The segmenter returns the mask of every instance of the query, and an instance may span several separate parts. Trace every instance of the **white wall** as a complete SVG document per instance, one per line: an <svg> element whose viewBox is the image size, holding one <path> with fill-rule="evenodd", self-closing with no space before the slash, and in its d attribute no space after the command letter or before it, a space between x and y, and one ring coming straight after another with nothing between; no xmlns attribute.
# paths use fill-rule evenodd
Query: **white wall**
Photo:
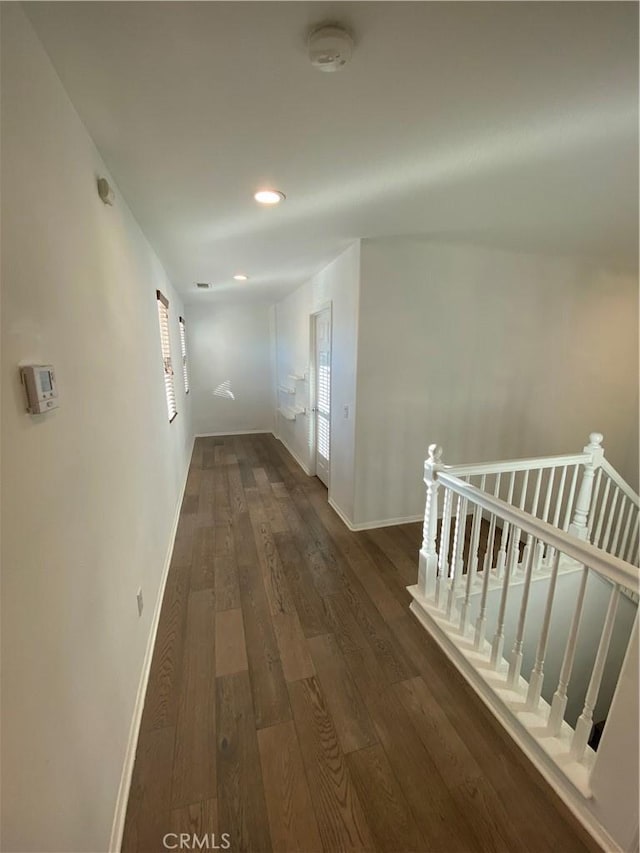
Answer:
<svg viewBox="0 0 640 853"><path fill-rule="evenodd" d="M592 430L604 432L607 457L633 485L638 482L638 280L567 259L547 258L458 245L438 245L412 239L363 240L362 245L358 359L356 496L355 521L361 523L422 515L424 508L423 462L431 441L444 445L444 460L450 463L580 451Z"/></svg>
<svg viewBox="0 0 640 853"><path fill-rule="evenodd" d="M2 845L8 851L106 851L143 661L191 446L189 408L177 374L178 417L169 425L164 394L155 292L158 287L170 300L174 354L178 354L177 317L182 308L157 259L117 190L115 207L103 206L96 192L96 177L108 173L18 4L2 4ZM52 362L57 372L61 408L45 416L28 416L18 377L19 362ZM138 618L135 593L142 586L145 612Z"/></svg>
<svg viewBox="0 0 640 853"><path fill-rule="evenodd" d="M609 712L609 719L603 734L596 762L590 778L590 783L593 794L592 802L596 815L618 842L622 850L634 853L639 849L638 803L640 798L640 775L638 771L640 752L639 737L640 733L638 680L639 676L638 655L638 620L636 620L614 699ZM624 796L620 796L620 791L624 791Z"/></svg>
<svg viewBox="0 0 640 853"><path fill-rule="evenodd" d="M250 431L272 431L274 422L273 386L271 358L270 306L250 303L235 304L215 303L207 306L201 304L187 307L187 343L190 362L190 377L194 430L196 434L227 433ZM234 397L215 395L214 390L227 382Z"/></svg>
<svg viewBox="0 0 640 853"><path fill-rule="evenodd" d="M290 385L289 373L308 373L310 357L310 316L328 304L332 304L332 383L331 446L329 498L350 521L353 517L354 497L356 362L357 350L358 303L360 268L360 247L357 241L326 267L276 306L276 385ZM299 416L294 423L277 415L277 434L307 470L312 467L309 436L310 430L309 416ZM295 402L308 407L308 383L299 383ZM344 405L349 406L349 418L344 417ZM286 406L287 395L279 401Z"/></svg>

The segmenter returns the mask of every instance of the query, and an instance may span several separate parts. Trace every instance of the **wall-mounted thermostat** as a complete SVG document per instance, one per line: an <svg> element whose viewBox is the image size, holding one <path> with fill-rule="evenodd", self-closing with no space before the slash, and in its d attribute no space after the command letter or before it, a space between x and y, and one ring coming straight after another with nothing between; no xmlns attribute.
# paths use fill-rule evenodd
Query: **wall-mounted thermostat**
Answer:
<svg viewBox="0 0 640 853"><path fill-rule="evenodd" d="M20 367L21 380L27 394L27 411L33 414L44 413L58 407L58 398L53 367L49 365L28 365Z"/></svg>

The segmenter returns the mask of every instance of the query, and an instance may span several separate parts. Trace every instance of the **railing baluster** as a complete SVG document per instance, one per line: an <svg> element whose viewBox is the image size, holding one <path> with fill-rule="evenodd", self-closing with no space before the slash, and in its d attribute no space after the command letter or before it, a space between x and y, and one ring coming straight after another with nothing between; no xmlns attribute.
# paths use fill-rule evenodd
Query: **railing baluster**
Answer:
<svg viewBox="0 0 640 853"><path fill-rule="evenodd" d="M542 520L546 522L548 518L555 475L555 469L551 468L549 471L549 476L543 509ZM542 565L545 549L545 544L540 540L538 540L535 559L534 568L538 571Z"/></svg>
<svg viewBox="0 0 640 853"><path fill-rule="evenodd" d="M436 582L435 603L439 608L442 595L446 588L449 568L448 563L449 535L450 535L451 513L453 494L451 490L447 489L445 493L444 509L440 532L439 553L438 574Z"/></svg>
<svg viewBox="0 0 640 853"><path fill-rule="evenodd" d="M617 556L623 559L628 540L629 535L631 528L631 522L633 517L635 505L631 500L627 500L627 505L628 509L627 518L622 540Z"/></svg>
<svg viewBox="0 0 640 853"><path fill-rule="evenodd" d="M626 496L620 492L622 498L620 507L618 513L618 517L614 531L612 543L608 550L612 554L616 554L622 528L622 522L626 507Z"/></svg>
<svg viewBox="0 0 640 853"><path fill-rule="evenodd" d="M562 499L564 495L564 491L567 473L567 466L564 466L562 470L561 478L556 499L554 514L552 523L554 527L558 527L562 503ZM555 553L555 548L549 548L546 556L547 562L551 562Z"/></svg>
<svg viewBox="0 0 640 853"><path fill-rule="evenodd" d="M607 524L604 535L602 545L603 550L607 550L610 543L610 539L612 527L619 495L620 495L620 489L616 487L613 495L610 509L608 515Z"/></svg>
<svg viewBox="0 0 640 853"><path fill-rule="evenodd" d="M549 581L549 585L542 627L536 652L536 660L530 676L526 705L529 710L537 710L541 694L544 676L544 663L550 626L550 622L559 564L560 552L557 551L554 558L553 565Z"/></svg>
<svg viewBox="0 0 640 853"><path fill-rule="evenodd" d="M549 471L549 475L542 516L542 520L546 522L548 518L550 507L555 474L556 469L552 467Z"/></svg>
<svg viewBox="0 0 640 853"><path fill-rule="evenodd" d="M492 568L496 521L496 516L492 513L491 515L487 546L484 559L483 580L479 615L476 621L474 641L474 648L480 649L485 636L486 622L486 610L489 580ZM494 497L498 497L500 486L501 474L497 474L494 490Z"/></svg>
<svg viewBox="0 0 640 853"><path fill-rule="evenodd" d="M496 517L493 513L490 520L490 527L488 536L487 547L484 560L484 571L490 573L493 569L493 552L495 543ZM500 488L501 474L498 474L496 478L493 495L497 498Z"/></svg>
<svg viewBox="0 0 640 853"><path fill-rule="evenodd" d="M602 476L602 468L600 467L597 471L593 493L587 523L587 534L586 536L587 540L591 542L591 536L600 489Z"/></svg>
<svg viewBox="0 0 640 853"><path fill-rule="evenodd" d="M611 484L611 480L607 477L604 491L602 501L600 505L598 520L594 536L593 543L596 547L599 547L603 524L605 518L608 499Z"/></svg>
<svg viewBox="0 0 640 853"><path fill-rule="evenodd" d="M568 469L567 466L563 466L560 483L558 489L558 493L556 498L556 502L552 524L556 527L558 527L562 502Z"/></svg>
<svg viewBox="0 0 640 853"><path fill-rule="evenodd" d="M631 558L633 553L633 549L639 529L640 525L640 512L636 517L636 519L632 535L629 544L628 549L624 558L627 562L631 562Z"/></svg>
<svg viewBox="0 0 640 853"><path fill-rule="evenodd" d="M500 547L497 558L496 569L496 574L499 579L505 566L506 558L506 548L509 535L509 523L504 523L501 532ZM507 503L512 504L516 472L511 472L508 491Z"/></svg>
<svg viewBox="0 0 640 853"><path fill-rule="evenodd" d="M579 761L583 759L588 740L591 732L593 717L593 711L598 697L614 625L619 598L620 585L615 584L612 589L604 624L590 682L586 694L584 708L577 722L571 745L571 755L574 759Z"/></svg>
<svg viewBox="0 0 640 853"><path fill-rule="evenodd" d="M460 546L457 550L457 556L452 571L455 571L459 575L463 575L464 559L464 547L466 542L467 512L468 500L464 498L461 506L458 506L458 512L462 513L460 533L461 538L460 542ZM463 482L469 483L469 476L463 478Z"/></svg>
<svg viewBox="0 0 640 853"><path fill-rule="evenodd" d="M520 610L515 640L510 659L507 681L508 685L513 688L517 685L520 676L523 657L523 645L524 631L532 576L533 560L533 551L529 549L525 566L525 576Z"/></svg>
<svg viewBox="0 0 640 853"><path fill-rule="evenodd" d="M536 517L541 489L542 479L544 469L539 469L534 492L533 505L532 503L531 515Z"/></svg>
<svg viewBox="0 0 640 853"><path fill-rule="evenodd" d="M519 507L523 512L525 507L528 487L528 483L530 471L527 468L524 472L523 482L521 486Z"/></svg>
<svg viewBox="0 0 640 853"><path fill-rule="evenodd" d="M504 626L507 601L511 577L513 573L517 558L519 547L520 529L516 527L511 527L511 540L509 544L509 557L506 562L499 610L497 627L492 644L491 655L490 661L493 667L497 668L502 657L504 641Z"/></svg>
<svg viewBox="0 0 640 853"><path fill-rule="evenodd" d="M577 636L581 620L589 568L583 566L580 584L566 646L557 688L554 694L548 724L548 733L552 736L558 736L560 732L568 699L567 694L567 689L571 676L575 658Z"/></svg>
<svg viewBox="0 0 640 853"><path fill-rule="evenodd" d="M542 479L543 469L538 469L538 477L537 475L531 514L532 516L536 517L538 506ZM528 534L523 555L523 563L526 567L529 559L529 554L531 550L533 538L532 534Z"/></svg>
<svg viewBox="0 0 640 853"><path fill-rule="evenodd" d="M448 596L447 607L447 618L451 620L453 618L455 610L455 599L459 575L461 575L463 566L461 556L464 546L464 536L466 528L466 513L467 499L463 499L459 496L457 501L456 510L456 518L451 565L451 577Z"/></svg>
<svg viewBox="0 0 640 853"><path fill-rule="evenodd" d="M474 579L478 573L479 553L479 542L482 520L482 511L477 504L474 511L471 535L470 556L470 563ZM486 474L481 477L480 490L485 492L486 482Z"/></svg>
<svg viewBox="0 0 640 853"><path fill-rule="evenodd" d="M566 510L562 528L564 532L568 531L576 488L579 466L575 464Z"/></svg>
<svg viewBox="0 0 640 853"><path fill-rule="evenodd" d="M521 487L519 509L523 512L526 500L526 496L528 487L529 473L529 469L524 472L523 482ZM515 545L516 545L516 554L514 566L514 572L518 568L520 561L519 562L520 554L520 537L521 531L518 529L518 534Z"/></svg>
<svg viewBox="0 0 640 853"><path fill-rule="evenodd" d="M482 515L480 507L476 505L474 510L469 550L465 598L461 609L460 626L460 631L463 635L467 628L467 624L471 593L474 581L477 575L479 539ZM484 474L481 479L480 490L484 492L486 481L486 477Z"/></svg>

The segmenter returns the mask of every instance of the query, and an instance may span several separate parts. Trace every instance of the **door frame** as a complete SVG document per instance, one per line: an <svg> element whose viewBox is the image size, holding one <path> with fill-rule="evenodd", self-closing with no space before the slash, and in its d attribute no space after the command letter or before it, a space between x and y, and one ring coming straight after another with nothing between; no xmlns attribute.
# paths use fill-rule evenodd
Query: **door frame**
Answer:
<svg viewBox="0 0 640 853"><path fill-rule="evenodd" d="M311 476L317 476L317 467L316 463L317 453L316 418L313 408L317 406L317 394L315 386L316 368L315 358L316 348L316 328L315 324L317 316L327 310L329 311L330 321L330 345L331 349L330 366L330 407L329 430L329 446L330 450L329 467L329 483L327 487L329 492L331 481L331 468L333 421L334 410L333 403L334 394L333 389L333 303L331 299L316 308L309 316L309 404L310 426L309 431L310 453L310 463L309 468Z"/></svg>

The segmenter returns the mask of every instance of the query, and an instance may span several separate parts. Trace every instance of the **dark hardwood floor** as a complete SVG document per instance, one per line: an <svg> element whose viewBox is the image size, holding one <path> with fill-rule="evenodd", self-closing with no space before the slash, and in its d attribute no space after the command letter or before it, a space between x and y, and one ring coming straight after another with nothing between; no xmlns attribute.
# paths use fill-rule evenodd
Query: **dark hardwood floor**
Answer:
<svg viewBox="0 0 640 853"><path fill-rule="evenodd" d="M152 853L177 847L180 832L222 845L222 833L229 833L231 851L304 853L350 851L454 853L599 850L522 756L413 617L405 587L416 581L420 523L351 534L328 504L326 490L317 479L307 477L276 438L266 435L197 439L191 465L160 620L141 727L122 850Z"/></svg>

